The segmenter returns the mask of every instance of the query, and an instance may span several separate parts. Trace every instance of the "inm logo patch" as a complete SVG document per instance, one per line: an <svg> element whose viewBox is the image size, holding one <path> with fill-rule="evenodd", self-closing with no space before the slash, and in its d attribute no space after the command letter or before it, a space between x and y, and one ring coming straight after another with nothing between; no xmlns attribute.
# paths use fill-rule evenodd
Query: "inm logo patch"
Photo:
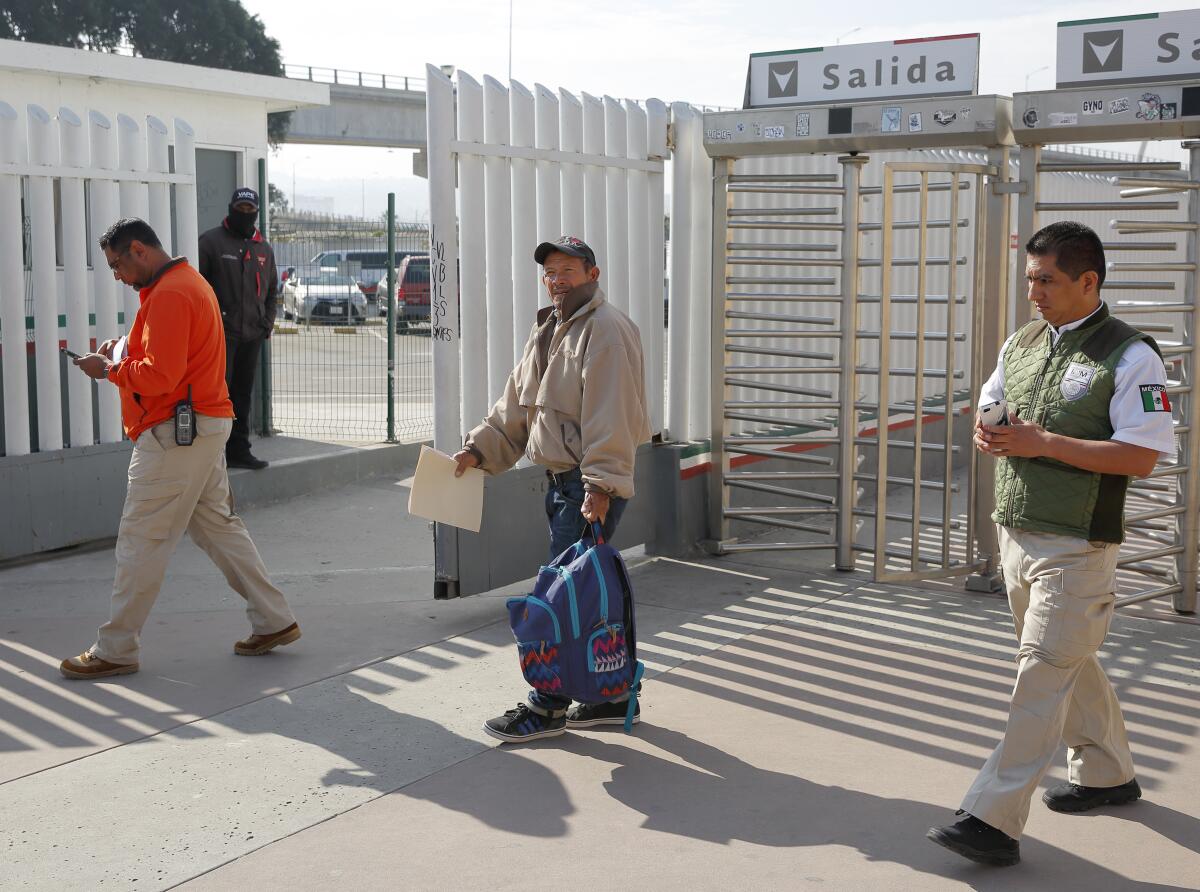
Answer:
<svg viewBox="0 0 1200 892"><path fill-rule="evenodd" d="M1123 68L1123 29L1088 32L1083 33L1083 50L1082 73L1089 74L1120 72Z"/></svg>
<svg viewBox="0 0 1200 892"><path fill-rule="evenodd" d="M790 61L769 63L767 97L771 99L778 98L794 97L798 95L798 61Z"/></svg>

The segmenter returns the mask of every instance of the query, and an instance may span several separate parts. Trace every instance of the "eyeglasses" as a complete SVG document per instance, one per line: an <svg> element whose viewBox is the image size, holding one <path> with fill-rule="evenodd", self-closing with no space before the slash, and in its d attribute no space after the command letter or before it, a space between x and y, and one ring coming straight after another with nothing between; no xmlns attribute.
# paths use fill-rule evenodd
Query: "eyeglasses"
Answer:
<svg viewBox="0 0 1200 892"><path fill-rule="evenodd" d="M543 278L548 281L555 281L559 279L567 279L574 276L579 276L584 274L582 270L572 269L567 269L560 272L546 270L543 273Z"/></svg>
<svg viewBox="0 0 1200 892"><path fill-rule="evenodd" d="M130 252L130 248L126 248L118 254L114 260L108 263L110 270L115 272L117 268L121 263L123 258Z"/></svg>

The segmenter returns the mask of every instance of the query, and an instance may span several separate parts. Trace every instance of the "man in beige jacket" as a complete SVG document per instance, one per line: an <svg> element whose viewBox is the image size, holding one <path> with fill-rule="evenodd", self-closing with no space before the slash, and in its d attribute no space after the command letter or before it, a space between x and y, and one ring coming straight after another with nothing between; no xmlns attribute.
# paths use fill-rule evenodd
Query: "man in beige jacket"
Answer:
<svg viewBox="0 0 1200 892"><path fill-rule="evenodd" d="M611 539L628 499L634 495L634 464L636 448L651 437L646 403L643 354L638 329L625 314L607 302L598 284L600 272L592 249L578 238L566 236L537 246L534 259L543 269L543 281L553 306L541 309L519 362L487 418L467 435L464 449L455 455L460 476L467 467L477 467L496 475L512 467L524 455L545 468L549 482L545 505L549 522L551 560L581 538L589 522L600 522L604 539ZM505 742L519 742L560 735L569 727L624 723L626 706L623 702L572 705L569 699L531 690L527 702L484 724L484 732Z"/></svg>

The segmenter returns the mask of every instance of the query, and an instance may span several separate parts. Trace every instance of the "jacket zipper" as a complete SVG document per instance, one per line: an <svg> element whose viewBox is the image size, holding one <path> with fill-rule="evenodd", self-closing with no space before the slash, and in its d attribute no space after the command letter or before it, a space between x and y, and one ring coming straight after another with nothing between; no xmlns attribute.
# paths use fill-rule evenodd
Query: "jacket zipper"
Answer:
<svg viewBox="0 0 1200 892"><path fill-rule="evenodd" d="M1060 335L1057 341L1053 340L1053 333L1050 333L1052 344L1033 387L1030 409L1031 422L1036 415L1033 411L1036 407L1041 395L1041 386L1045 375L1048 370L1057 348L1065 335ZM1014 487L1010 482L1008 499L1005 511L1005 526L1011 526L1013 522L1012 513L1013 509ZM1016 458L1010 458L1009 462L1014 462Z"/></svg>

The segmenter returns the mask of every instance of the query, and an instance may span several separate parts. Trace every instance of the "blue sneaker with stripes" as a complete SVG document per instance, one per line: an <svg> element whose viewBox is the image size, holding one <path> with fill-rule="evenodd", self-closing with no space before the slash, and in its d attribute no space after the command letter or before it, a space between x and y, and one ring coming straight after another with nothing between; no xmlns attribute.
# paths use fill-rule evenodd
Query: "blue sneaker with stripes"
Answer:
<svg viewBox="0 0 1200 892"><path fill-rule="evenodd" d="M484 732L500 741L517 743L558 736L566 732L566 715L550 716L535 712L527 703L520 703L513 709L506 712L501 716L486 721L483 726Z"/></svg>

